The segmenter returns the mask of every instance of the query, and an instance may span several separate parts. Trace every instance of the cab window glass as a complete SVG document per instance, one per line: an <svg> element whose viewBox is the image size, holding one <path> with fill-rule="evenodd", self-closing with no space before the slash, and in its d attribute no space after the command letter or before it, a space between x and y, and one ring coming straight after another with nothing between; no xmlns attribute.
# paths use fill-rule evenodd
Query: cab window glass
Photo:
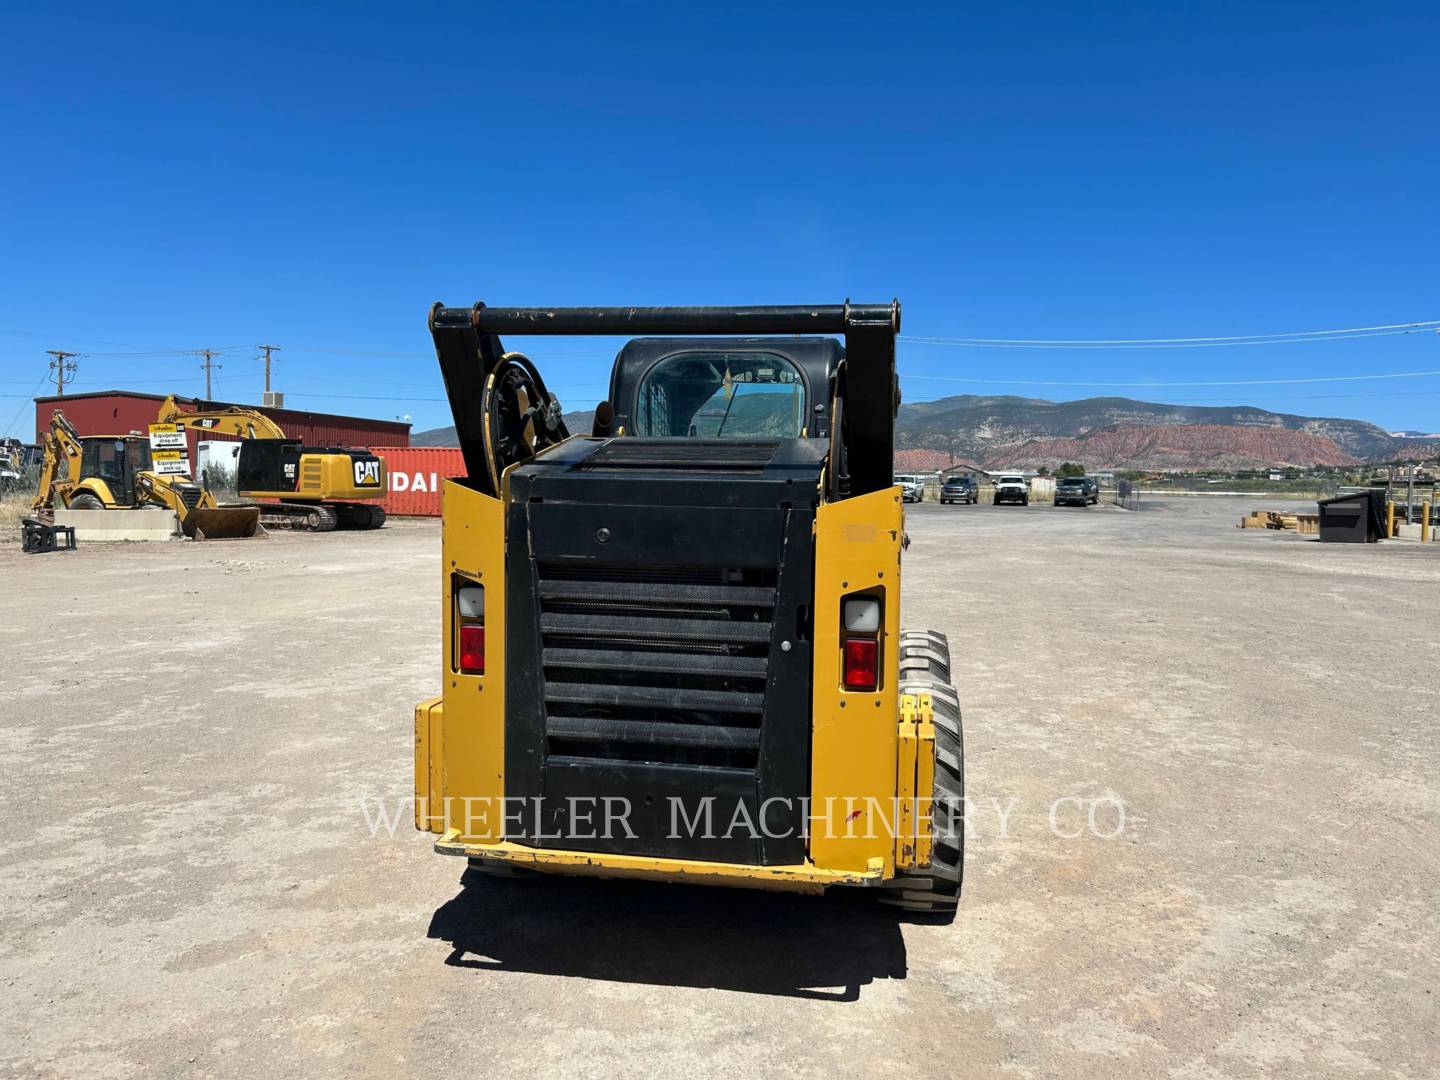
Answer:
<svg viewBox="0 0 1440 1080"><path fill-rule="evenodd" d="M805 386L797 367L779 355L756 352L716 353L680 353L659 361L644 377L637 392L634 434L647 437L746 438L799 438L804 427L806 412Z"/></svg>

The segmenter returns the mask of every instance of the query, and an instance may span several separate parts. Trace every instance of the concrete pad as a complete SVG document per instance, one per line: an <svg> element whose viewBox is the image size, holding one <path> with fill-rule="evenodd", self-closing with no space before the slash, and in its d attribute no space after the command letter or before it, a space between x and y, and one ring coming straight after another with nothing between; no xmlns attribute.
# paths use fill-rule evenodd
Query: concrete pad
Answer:
<svg viewBox="0 0 1440 1080"><path fill-rule="evenodd" d="M1402 539L1418 541L1421 540L1421 525L1418 521L1412 524L1398 523L1395 527L1395 535L1394 539ZM1431 532L1433 535L1433 528Z"/></svg>
<svg viewBox="0 0 1440 1080"><path fill-rule="evenodd" d="M180 535L178 517L173 511L154 509L58 510L54 511L55 525L74 526L77 544L100 542L133 541L168 541Z"/></svg>

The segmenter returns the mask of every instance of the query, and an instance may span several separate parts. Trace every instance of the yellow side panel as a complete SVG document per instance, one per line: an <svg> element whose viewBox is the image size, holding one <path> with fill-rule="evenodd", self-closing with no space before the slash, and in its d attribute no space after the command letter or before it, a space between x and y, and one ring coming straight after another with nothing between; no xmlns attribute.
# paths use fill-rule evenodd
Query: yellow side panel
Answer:
<svg viewBox="0 0 1440 1080"><path fill-rule="evenodd" d="M914 852L915 866L930 866L933 854L933 817L935 754L935 730L933 722L933 697L928 693L921 693L918 698L917 717L916 800Z"/></svg>
<svg viewBox="0 0 1440 1080"><path fill-rule="evenodd" d="M814 659L811 828L810 855L815 866L830 870L864 871L873 859L883 860L886 878L893 872L898 734L897 730L900 557L903 521L899 487L822 505L817 512L814 617ZM841 596L862 589L881 596L883 604L879 690L875 692L853 692L842 689Z"/></svg>
<svg viewBox="0 0 1440 1080"><path fill-rule="evenodd" d="M449 826L458 830L462 842L492 844L503 839L505 664L505 508L502 502L449 480L443 484L442 565L442 601L443 619L441 671L443 681L443 767L440 778ZM484 675L465 675L454 671L453 581L456 575L485 586L486 659Z"/></svg>
<svg viewBox="0 0 1440 1080"><path fill-rule="evenodd" d="M900 702L900 718L898 732L898 754L896 783L899 823L896 835L895 865L898 869L915 866L915 795L918 745L915 700L912 695L902 695Z"/></svg>
<svg viewBox="0 0 1440 1080"><path fill-rule="evenodd" d="M421 703L415 707L415 827L420 831L443 833L445 825L443 806L443 698L436 697Z"/></svg>

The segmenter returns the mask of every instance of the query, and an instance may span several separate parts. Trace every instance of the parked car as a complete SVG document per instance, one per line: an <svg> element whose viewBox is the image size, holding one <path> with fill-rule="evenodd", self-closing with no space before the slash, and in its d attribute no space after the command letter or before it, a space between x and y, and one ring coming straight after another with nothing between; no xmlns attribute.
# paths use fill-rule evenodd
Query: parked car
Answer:
<svg viewBox="0 0 1440 1080"><path fill-rule="evenodd" d="M1020 475L1002 475L996 481L993 502L995 506L1004 503L1018 503L1022 505L1028 505L1029 499L1029 490L1028 485L1024 477Z"/></svg>
<svg viewBox="0 0 1440 1080"><path fill-rule="evenodd" d="M895 474L894 481L902 487L902 501L907 503L924 501L924 478L910 474Z"/></svg>
<svg viewBox="0 0 1440 1080"><path fill-rule="evenodd" d="M1057 480L1055 489L1054 506L1073 505L1085 506L1099 503L1099 493L1098 480L1093 477L1062 477Z"/></svg>
<svg viewBox="0 0 1440 1080"><path fill-rule="evenodd" d="M964 504L974 504L978 502L979 489L973 478L966 476L953 476L945 479L940 491L940 504L948 504L958 502Z"/></svg>

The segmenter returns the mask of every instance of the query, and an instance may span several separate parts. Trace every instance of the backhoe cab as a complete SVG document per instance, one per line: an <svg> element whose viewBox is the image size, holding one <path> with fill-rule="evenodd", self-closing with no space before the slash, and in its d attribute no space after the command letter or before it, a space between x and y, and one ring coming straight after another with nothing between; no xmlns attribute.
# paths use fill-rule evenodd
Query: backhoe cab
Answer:
<svg viewBox="0 0 1440 1080"><path fill-rule="evenodd" d="M831 886L867 886L897 906L950 918L958 902L962 864L963 762L959 713L944 635L900 628L903 509L892 475L899 304L742 308L432 309L430 324L469 474L444 485L442 695L416 707L416 825L438 834L437 851L467 856L478 869L629 877L817 892ZM523 355L506 351L500 335L643 334L621 348L591 432L571 435L539 372Z"/></svg>

